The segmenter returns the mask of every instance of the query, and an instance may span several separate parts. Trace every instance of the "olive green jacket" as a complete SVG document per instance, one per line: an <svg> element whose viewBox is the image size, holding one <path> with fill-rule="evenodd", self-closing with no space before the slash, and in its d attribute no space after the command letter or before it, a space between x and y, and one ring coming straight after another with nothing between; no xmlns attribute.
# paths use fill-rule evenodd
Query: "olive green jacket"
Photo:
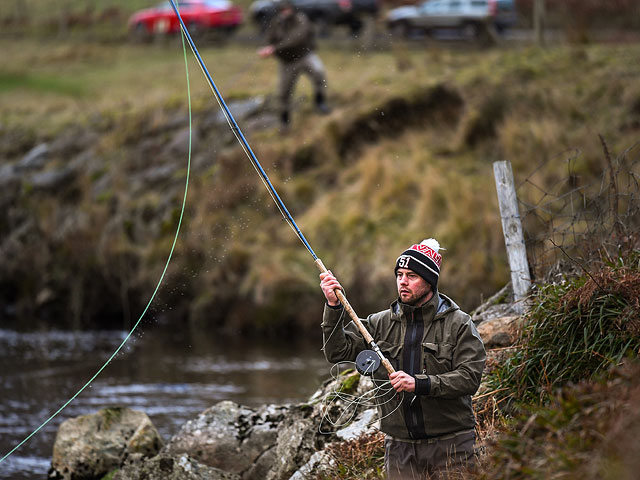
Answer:
<svg viewBox="0 0 640 480"><path fill-rule="evenodd" d="M378 398L378 406L381 419L381 430L394 438L406 440L426 439L474 428L475 422L471 397L479 387L486 358L484 346L479 334L469 315L465 313L449 298L437 292L428 303L420 307L412 307L396 300L388 310L373 314L362 322L395 370L402 370L416 378L416 392L398 394L389 386L387 370L381 366L373 375L374 384L382 387L383 396ZM342 308L335 308L325 305L322 325L325 357L330 362L354 361L359 352L369 348L356 327Z"/></svg>

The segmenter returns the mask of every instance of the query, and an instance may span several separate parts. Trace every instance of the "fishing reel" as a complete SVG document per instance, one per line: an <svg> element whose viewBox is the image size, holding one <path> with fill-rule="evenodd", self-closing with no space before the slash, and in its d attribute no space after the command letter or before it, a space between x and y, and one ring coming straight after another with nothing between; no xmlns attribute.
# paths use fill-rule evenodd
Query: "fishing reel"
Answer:
<svg viewBox="0 0 640 480"><path fill-rule="evenodd" d="M372 376L375 371L380 367L381 363L381 359L375 351L371 350L363 350L357 355L355 363L357 371L362 375L368 376Z"/></svg>

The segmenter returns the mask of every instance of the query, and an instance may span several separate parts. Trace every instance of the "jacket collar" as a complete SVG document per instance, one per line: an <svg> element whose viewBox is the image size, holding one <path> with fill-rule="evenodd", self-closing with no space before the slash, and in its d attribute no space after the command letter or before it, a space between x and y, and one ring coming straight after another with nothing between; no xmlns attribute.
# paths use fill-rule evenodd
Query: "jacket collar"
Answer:
<svg viewBox="0 0 640 480"><path fill-rule="evenodd" d="M417 307L402 303L399 298L391 304L391 320L400 321L403 316L410 318L412 313L418 311L422 311L422 317L425 321L429 321L435 318L437 315L449 310L453 306L458 307L452 301L443 295L442 295L436 290L429 301L425 304L419 307Z"/></svg>

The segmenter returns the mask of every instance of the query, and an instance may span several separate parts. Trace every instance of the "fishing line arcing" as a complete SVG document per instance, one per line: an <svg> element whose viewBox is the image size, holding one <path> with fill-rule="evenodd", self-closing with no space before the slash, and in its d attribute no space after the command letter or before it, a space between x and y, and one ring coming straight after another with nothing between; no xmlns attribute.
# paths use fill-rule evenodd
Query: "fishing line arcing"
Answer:
<svg viewBox="0 0 640 480"><path fill-rule="evenodd" d="M73 396L31 433L0 459L0 464L23 445L58 415L86 389L111 362L122 349L137 328L149 309L162 283L173 255L181 227L184 215L188 190L191 164L192 132L192 117L191 96L188 64L186 52L186 48L183 37L183 51L186 75L188 100L189 136L188 157L185 187L181 211L178 222L171 249L161 275L153 292L145 308L132 328L120 344L113 353L99 369Z"/></svg>

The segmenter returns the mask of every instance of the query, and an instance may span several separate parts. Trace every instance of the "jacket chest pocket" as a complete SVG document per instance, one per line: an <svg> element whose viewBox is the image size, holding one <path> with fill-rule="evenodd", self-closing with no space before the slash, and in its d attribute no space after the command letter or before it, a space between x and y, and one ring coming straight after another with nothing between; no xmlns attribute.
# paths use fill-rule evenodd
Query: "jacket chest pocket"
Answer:
<svg viewBox="0 0 640 480"><path fill-rule="evenodd" d="M423 374L441 374L451 371L453 367L453 353L454 345L443 343L430 343L426 342L422 344L423 348Z"/></svg>

